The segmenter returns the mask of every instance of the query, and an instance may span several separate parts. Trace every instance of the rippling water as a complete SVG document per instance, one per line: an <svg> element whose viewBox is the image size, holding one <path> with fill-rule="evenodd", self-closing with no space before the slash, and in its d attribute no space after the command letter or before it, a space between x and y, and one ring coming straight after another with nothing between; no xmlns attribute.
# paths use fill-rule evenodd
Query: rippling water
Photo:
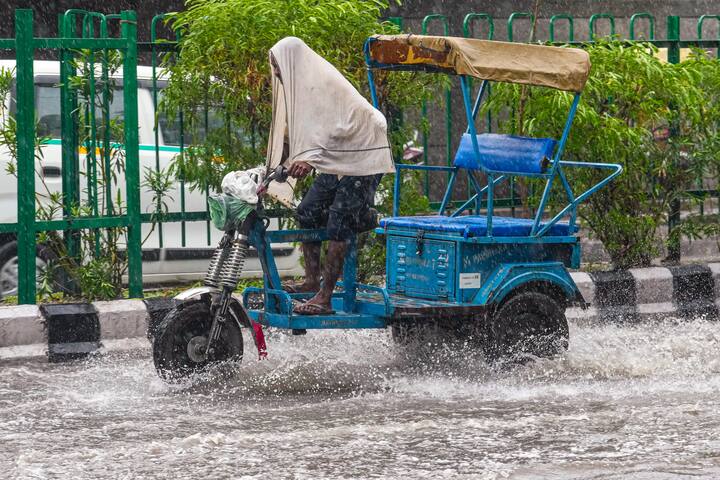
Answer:
<svg viewBox="0 0 720 480"><path fill-rule="evenodd" d="M619 479L720 478L720 323L697 321L624 327L571 327L571 348L565 356L510 370L492 370L473 352L444 350L412 359L393 346L386 332L320 332L297 338L273 331L268 338L271 359L261 362L248 357L229 380L210 379L191 385L168 387L156 377L148 349L67 364L9 361L0 364L0 478L214 478L326 478Z"/></svg>

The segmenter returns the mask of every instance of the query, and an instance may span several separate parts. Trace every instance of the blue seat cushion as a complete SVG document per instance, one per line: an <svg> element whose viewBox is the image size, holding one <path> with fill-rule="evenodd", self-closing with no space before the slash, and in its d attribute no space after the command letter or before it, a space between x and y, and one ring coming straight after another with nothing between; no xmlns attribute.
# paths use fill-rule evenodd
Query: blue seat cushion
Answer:
<svg viewBox="0 0 720 480"><path fill-rule="evenodd" d="M498 134L485 133L476 136L480 155L479 160L484 168L493 171L517 174L540 174L544 173L555 149L556 140L547 138L535 138ZM454 160L454 166L462 168L477 170L481 169L473 149L471 134L465 133L462 138Z"/></svg>
<svg viewBox="0 0 720 480"><path fill-rule="evenodd" d="M487 218L483 215L475 215L471 216L460 216L456 217L438 216L392 217L381 219L380 226L386 228L391 227L436 232L459 234L465 237L482 236L487 235ZM518 218L493 216L492 236L529 236L533 225L533 220ZM565 223L555 223L545 235L556 236L567 236L569 232L569 225Z"/></svg>

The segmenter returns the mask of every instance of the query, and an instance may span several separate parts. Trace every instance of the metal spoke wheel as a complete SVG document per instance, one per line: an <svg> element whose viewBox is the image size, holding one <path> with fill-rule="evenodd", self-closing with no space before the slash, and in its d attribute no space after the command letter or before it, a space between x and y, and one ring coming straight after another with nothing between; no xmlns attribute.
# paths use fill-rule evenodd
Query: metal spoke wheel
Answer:
<svg viewBox="0 0 720 480"><path fill-rule="evenodd" d="M229 317L223 326L221 335L216 345L214 357L209 359L205 353L212 320L212 316L209 301L198 301L190 304L181 305L171 310L157 327L153 343L153 354L155 367L160 377L170 383L176 383L195 375L207 371L211 366L230 361L235 362L241 361L243 354L243 341L241 331L233 312L229 310Z"/></svg>
<svg viewBox="0 0 720 480"><path fill-rule="evenodd" d="M524 363L534 358L548 358L564 352L568 346L568 326L563 306L550 295L535 291L524 291L518 293L500 305L496 312L489 319L484 347L485 354L489 362L506 361L517 363Z"/></svg>
<svg viewBox="0 0 720 480"><path fill-rule="evenodd" d="M18 265L19 261L17 253L17 242L13 241L0 247L0 298L17 295L19 284ZM36 256L36 278L39 282L48 267L47 259L40 256Z"/></svg>

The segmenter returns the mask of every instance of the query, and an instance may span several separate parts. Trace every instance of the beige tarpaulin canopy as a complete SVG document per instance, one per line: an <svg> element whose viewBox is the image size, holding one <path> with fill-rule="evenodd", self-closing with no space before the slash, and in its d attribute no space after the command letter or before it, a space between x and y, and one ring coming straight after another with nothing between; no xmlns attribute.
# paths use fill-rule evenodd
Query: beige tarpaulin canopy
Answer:
<svg viewBox="0 0 720 480"><path fill-rule="evenodd" d="M544 86L568 91L579 92L583 89L590 72L590 62L588 53L581 49L492 41L464 38L405 34L403 35L375 35L369 45L370 58L379 64L392 65L423 66L493 81Z"/></svg>

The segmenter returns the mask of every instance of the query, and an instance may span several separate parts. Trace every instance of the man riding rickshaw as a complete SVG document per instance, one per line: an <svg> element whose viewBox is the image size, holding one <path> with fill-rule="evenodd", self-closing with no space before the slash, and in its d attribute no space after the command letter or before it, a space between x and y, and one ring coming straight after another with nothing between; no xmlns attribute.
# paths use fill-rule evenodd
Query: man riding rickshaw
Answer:
<svg viewBox="0 0 720 480"><path fill-rule="evenodd" d="M268 154L270 169L284 163L290 176L297 179L305 178L313 169L317 174L297 209L297 219L301 229L327 229L328 243L325 264L321 267L321 242L302 242L306 274L303 284L284 284L284 289L292 293L317 293L312 298L295 306L294 313L307 315L332 313L331 297L342 271L349 238L377 226L373 207L376 189L383 174L395 171L387 135L387 124L383 114L372 106L333 65L312 50L299 38L288 36L272 47L269 54L272 72L273 115Z"/></svg>

